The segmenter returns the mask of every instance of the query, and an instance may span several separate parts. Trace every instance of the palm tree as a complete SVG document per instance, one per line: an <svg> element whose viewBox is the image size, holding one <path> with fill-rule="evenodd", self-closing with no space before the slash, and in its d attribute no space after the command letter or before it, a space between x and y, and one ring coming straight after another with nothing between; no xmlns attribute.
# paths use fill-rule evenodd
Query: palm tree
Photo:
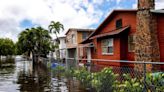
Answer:
<svg viewBox="0 0 164 92"><path fill-rule="evenodd" d="M56 35L57 41L59 44L60 42L58 38L57 34L59 34L61 30L65 30L64 29L63 23L62 25L61 23L57 21L58 22L51 21L50 25L48 27L49 30L52 34L52 32Z"/></svg>
<svg viewBox="0 0 164 92"><path fill-rule="evenodd" d="M35 63L34 56L34 55L39 54L39 55L45 53L43 54L47 54L51 49L50 48L50 44L51 38L48 31L44 29L41 27L35 27L37 28L33 28L27 29L20 33L19 36L18 43L19 49L21 49L23 53L27 52L28 53L32 52L33 63L34 61Z"/></svg>
<svg viewBox="0 0 164 92"><path fill-rule="evenodd" d="M61 23L57 21L58 22L51 21L50 26L49 24L48 28L50 32L55 34L56 36L56 41L57 43L56 44L57 48L60 42L59 38L58 38L57 34L59 34L61 30L65 30L64 29L63 23L62 25ZM57 56L60 56L60 53L58 49L57 52Z"/></svg>

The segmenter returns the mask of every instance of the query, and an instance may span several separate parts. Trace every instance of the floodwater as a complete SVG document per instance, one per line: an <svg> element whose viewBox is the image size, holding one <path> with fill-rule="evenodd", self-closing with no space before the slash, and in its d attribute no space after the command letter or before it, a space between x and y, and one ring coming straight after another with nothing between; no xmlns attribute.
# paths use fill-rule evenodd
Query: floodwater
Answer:
<svg viewBox="0 0 164 92"><path fill-rule="evenodd" d="M82 88L81 87L79 82L72 79L68 79L63 77L58 78L54 76L54 75L51 71L51 70L46 68L42 66L37 66L33 68L32 66L32 62L30 61L28 61L20 57L16 57L13 64L9 66L8 64L1 66L0 67L0 92L87 92Z"/></svg>

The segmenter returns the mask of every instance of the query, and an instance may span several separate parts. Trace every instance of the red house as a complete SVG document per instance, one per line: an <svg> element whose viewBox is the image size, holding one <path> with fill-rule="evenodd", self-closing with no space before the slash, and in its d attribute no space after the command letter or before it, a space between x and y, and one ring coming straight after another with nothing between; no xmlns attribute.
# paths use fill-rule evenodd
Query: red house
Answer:
<svg viewBox="0 0 164 92"><path fill-rule="evenodd" d="M99 26L89 37L89 38L82 42L81 44L85 45L88 50L87 55L90 56L92 56L88 58L97 59L115 60L119 60L134 61L135 59L135 47L134 38L136 34L137 28L137 12L140 10L113 10L113 11ZM164 18L164 10L150 10L151 14L153 14L153 16L155 16L157 25L155 25L157 31L158 45L159 43L160 60L161 62L164 61ZM99 62L95 60L91 63L102 65L113 65L120 66L123 64L119 63L116 63L104 61ZM93 46L92 47L88 46L90 45L93 44ZM143 0L138 0L141 1L145 1Z"/></svg>

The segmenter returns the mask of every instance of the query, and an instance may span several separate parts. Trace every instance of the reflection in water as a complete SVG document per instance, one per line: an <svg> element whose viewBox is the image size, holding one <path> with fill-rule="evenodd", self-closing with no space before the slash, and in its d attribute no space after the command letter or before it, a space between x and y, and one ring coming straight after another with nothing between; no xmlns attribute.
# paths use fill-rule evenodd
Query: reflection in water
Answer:
<svg viewBox="0 0 164 92"><path fill-rule="evenodd" d="M33 72L30 66L33 66L30 64L32 63L28 61L24 61L24 66L25 64L23 71L20 71L18 74L18 79L17 83L20 84L20 88L19 90L23 92L25 91L32 92L41 92L50 91L51 79L50 71L47 70L42 68L41 66L36 66L33 70ZM29 69L26 69L27 68Z"/></svg>
<svg viewBox="0 0 164 92"><path fill-rule="evenodd" d="M70 79L62 77L55 77L54 74L51 73L51 70L46 68L42 66L37 66L33 68L32 67L32 63L31 61L23 60L23 59L19 57L18 59L18 57L14 60L15 62L12 66L0 67L0 92L86 92L80 88L80 84L79 82L72 79Z"/></svg>

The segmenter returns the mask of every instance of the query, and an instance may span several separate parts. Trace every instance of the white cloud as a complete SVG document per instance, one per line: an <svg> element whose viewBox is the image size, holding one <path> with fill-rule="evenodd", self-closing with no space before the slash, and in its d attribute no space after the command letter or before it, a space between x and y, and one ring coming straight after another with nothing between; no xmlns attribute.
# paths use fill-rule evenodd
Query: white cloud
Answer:
<svg viewBox="0 0 164 92"><path fill-rule="evenodd" d="M116 1L118 5L121 1L122 0L116 0Z"/></svg>
<svg viewBox="0 0 164 92"><path fill-rule="evenodd" d="M116 2L118 6L113 6L116 8L124 8L119 6L119 3L123 2L124 0L4 0L0 0L0 37L9 37L15 40L16 42L18 33L20 33L23 29L20 25L20 23L24 20L30 20L34 24L40 25L46 28L50 22L50 21L54 20L55 21L59 21L64 24L66 32L69 27L83 28L87 28L94 24L99 24L99 22L102 17L103 16L107 14L107 10L109 12L114 7L110 7L108 8L110 9L102 11L99 7L99 6L103 6L105 1L109 3L110 3L110 1ZM156 3L156 9L159 9L164 8L164 0L157 0ZM137 0L135 0L136 2L133 6L133 8L136 8L137 4ZM64 34L65 32L61 33ZM125 1L129 1L127 0L125 0Z"/></svg>
<svg viewBox="0 0 164 92"><path fill-rule="evenodd" d="M0 31L0 37L5 37L9 37L15 40L16 40L18 33L21 32L22 29L20 25L21 22L26 19L32 21L33 24L37 24L43 26L43 27L47 27L50 22L50 21L54 20L55 21L59 21L64 24L66 30L66 32L69 27L78 27L83 28L81 27L86 27L86 28L93 24L98 23L100 18L103 12L96 8L96 5L98 5L102 4L103 0L93 0L93 2L89 2L89 0L0 0L0 25L1 30Z"/></svg>
<svg viewBox="0 0 164 92"><path fill-rule="evenodd" d="M155 0L155 9L164 9L164 0ZM136 9L137 7L137 0L135 0L135 3L133 5L133 9Z"/></svg>
<svg viewBox="0 0 164 92"><path fill-rule="evenodd" d="M156 4L155 2L156 7L154 8L159 9L164 9L164 0L156 0Z"/></svg>

